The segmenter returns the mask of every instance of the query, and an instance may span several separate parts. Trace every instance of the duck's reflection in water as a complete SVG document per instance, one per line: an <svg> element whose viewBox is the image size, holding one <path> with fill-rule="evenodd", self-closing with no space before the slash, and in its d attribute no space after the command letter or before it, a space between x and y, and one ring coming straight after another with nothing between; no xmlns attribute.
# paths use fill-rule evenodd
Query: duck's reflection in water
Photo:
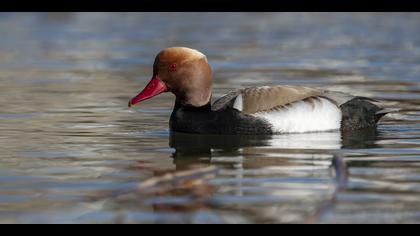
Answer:
<svg viewBox="0 0 420 236"><path fill-rule="evenodd" d="M309 151L313 151L317 153L333 153L343 149L376 148L375 140L377 140L378 133L376 129L372 128L348 133L343 133L339 131L330 132L294 134L272 135L253 136L245 135L202 135L171 132L169 140L169 146L175 149L173 156L177 169L182 169L186 164L201 163L208 163L216 152L218 157L222 155L227 157L240 156L254 148L261 150L268 147L272 152L276 150L281 152L285 152L297 154L301 153L305 155Z"/></svg>

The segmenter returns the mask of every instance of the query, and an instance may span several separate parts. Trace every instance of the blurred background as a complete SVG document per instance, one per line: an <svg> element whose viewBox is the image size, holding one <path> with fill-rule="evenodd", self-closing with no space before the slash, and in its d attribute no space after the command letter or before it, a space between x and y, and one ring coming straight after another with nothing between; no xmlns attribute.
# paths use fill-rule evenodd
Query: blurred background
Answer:
<svg viewBox="0 0 420 236"><path fill-rule="evenodd" d="M0 13L0 205L0 223L401 223L420 223L420 14L416 13ZM286 84L312 86L346 92L382 100L389 106L402 109L401 113L388 115L376 130L344 137L339 133L308 134L261 137L210 136L169 134L168 123L174 100L173 94L164 94L131 109L127 108L128 99L138 93L151 77L154 57L162 49L171 46L184 46L194 48L206 54L214 72L213 99L218 98L232 89L249 86ZM160 178L166 175L173 179L186 172L193 177L168 184ZM334 158L342 158L347 167L332 165ZM152 186L145 191L143 182L152 178ZM344 174L344 181L336 178Z"/></svg>

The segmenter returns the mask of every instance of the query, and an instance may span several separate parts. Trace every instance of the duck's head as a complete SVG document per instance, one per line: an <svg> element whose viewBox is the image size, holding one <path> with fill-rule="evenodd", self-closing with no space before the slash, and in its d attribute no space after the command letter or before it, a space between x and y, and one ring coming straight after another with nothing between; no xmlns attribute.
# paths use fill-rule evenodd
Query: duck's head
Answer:
<svg viewBox="0 0 420 236"><path fill-rule="evenodd" d="M163 50L156 56L153 67L153 75L151 80L145 88L136 96L129 101L129 106L131 106L165 92L172 92L177 97L177 101L184 105L188 105L196 107L200 107L205 105L211 100L212 71L205 55L196 50L184 47L171 47Z"/></svg>

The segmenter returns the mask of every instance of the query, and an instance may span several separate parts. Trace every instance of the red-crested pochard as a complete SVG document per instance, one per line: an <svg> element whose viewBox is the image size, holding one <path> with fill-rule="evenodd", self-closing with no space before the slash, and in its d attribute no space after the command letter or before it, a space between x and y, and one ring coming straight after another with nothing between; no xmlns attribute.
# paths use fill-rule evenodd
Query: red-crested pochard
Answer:
<svg viewBox="0 0 420 236"><path fill-rule="evenodd" d="M375 127L377 123L387 112L378 105L374 104L375 100L363 97L358 97L343 93L298 86L268 86L237 89L218 99L212 105L210 102L212 94L212 71L205 55L196 50L183 47L171 47L163 50L156 56L153 67L153 77L143 91L129 101L129 107L164 92L172 92L176 97L174 108L170 120L170 129L177 132L211 134L269 134L314 132L338 130L349 131L371 127Z"/></svg>

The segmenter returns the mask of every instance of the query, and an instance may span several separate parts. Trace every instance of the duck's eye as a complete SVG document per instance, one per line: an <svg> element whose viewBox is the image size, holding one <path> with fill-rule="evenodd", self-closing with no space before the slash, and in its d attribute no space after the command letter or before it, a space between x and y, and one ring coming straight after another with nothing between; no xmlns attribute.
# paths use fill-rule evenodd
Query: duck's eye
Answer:
<svg viewBox="0 0 420 236"><path fill-rule="evenodd" d="M175 64L171 64L169 67L169 70L172 71L176 71L177 67L178 66L174 63Z"/></svg>

